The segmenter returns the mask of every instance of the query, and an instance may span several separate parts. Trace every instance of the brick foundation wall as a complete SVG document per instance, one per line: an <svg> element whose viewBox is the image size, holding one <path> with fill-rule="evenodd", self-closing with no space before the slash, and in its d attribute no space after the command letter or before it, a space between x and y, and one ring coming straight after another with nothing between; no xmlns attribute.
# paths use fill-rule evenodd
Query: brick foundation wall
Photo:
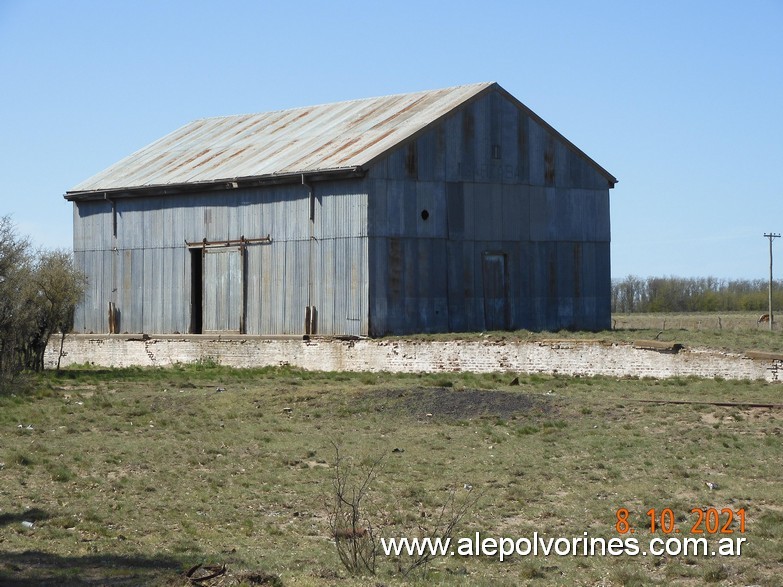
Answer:
<svg viewBox="0 0 783 587"><path fill-rule="evenodd" d="M630 376L661 378L680 376L695 376L708 378L777 380L783 365L780 357L723 352L705 349L683 349L677 352L639 348L632 344L611 344L595 341L542 341L538 342L502 341L419 341L400 339L364 339L347 341L328 339L274 339L243 336L226 337L186 336L133 337L125 335L68 335L65 341L61 366L87 363L108 367L145 366L165 366L202 360L214 360L222 365L245 368L250 367L289 365L311 370L336 371L443 372L494 372L555 374L588 376L601 375L617 377ZM60 347L60 336L54 336L46 352L45 364L48 369L56 366Z"/></svg>

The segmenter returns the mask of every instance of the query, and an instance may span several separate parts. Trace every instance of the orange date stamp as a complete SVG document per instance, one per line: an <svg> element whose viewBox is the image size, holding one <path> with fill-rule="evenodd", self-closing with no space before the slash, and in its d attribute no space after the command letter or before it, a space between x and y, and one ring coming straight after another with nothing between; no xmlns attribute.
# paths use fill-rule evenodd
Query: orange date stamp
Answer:
<svg viewBox="0 0 783 587"><path fill-rule="evenodd" d="M659 510L652 508L646 512L647 519L642 529L648 529L651 534L658 532L665 534L680 534L683 528L687 528L690 523L690 534L722 534L745 533L745 508L734 510L727 508L719 509L713 507L709 508L694 508L690 510L691 520L686 518L684 526L678 524L674 511L670 507ZM616 510L616 519L615 530L620 534L634 534L638 529L632 525L630 519L631 514L627 508L622 507Z"/></svg>

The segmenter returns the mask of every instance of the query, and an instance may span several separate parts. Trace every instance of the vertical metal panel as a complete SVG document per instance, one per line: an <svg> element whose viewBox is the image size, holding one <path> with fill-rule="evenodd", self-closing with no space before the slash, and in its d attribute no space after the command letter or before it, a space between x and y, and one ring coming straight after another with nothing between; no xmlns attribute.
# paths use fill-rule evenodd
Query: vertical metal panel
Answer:
<svg viewBox="0 0 783 587"><path fill-rule="evenodd" d="M554 142L554 162L555 176L554 183L556 186L565 188L574 187L570 182L571 177L570 172L570 149L563 143L559 141Z"/></svg>
<svg viewBox="0 0 783 587"><path fill-rule="evenodd" d="M447 118L443 123L445 130L445 167L446 181L455 182L461 181L461 167L463 159L462 148L462 118L461 109Z"/></svg>
<svg viewBox="0 0 783 587"><path fill-rule="evenodd" d="M484 246L474 241L466 241L463 245L463 282L465 301L463 312L465 313L465 324L467 330L484 330L483 319L482 294L481 283L481 252Z"/></svg>
<svg viewBox="0 0 783 587"><path fill-rule="evenodd" d="M335 275L336 271L335 258L335 239L320 239L315 241L312 251L313 257L312 261L313 267L313 296L310 303L317 308L317 332L328 332L333 328L334 322Z"/></svg>
<svg viewBox="0 0 783 587"><path fill-rule="evenodd" d="M517 173L518 181L523 184L532 184L530 172L530 119L528 115L522 111L518 111L517 146Z"/></svg>
<svg viewBox="0 0 783 587"><path fill-rule="evenodd" d="M574 262L573 250L574 242L561 242L556 243L557 251L556 270L557 274L557 310L556 323L559 328L574 328L575 299L574 295L577 288L576 268Z"/></svg>
<svg viewBox="0 0 783 587"><path fill-rule="evenodd" d="M87 294L94 278L89 275L85 289L85 294L83 298L77 305L74 312L74 319L73 328L74 332L87 332L86 323L88 313L86 308L87 300ZM86 253L82 250L75 248L73 256L75 269L82 271L86 276Z"/></svg>
<svg viewBox="0 0 783 587"><path fill-rule="evenodd" d="M579 238L577 233L582 229L579 225L578 220L581 215L578 207L581 207L584 199L574 198L570 190L563 188L556 188L550 191L550 188L546 188L549 194L548 201L550 205L554 205L554 211L550 210L548 213L553 216L552 221L552 228L550 232L550 238L553 240L565 240L570 241Z"/></svg>
<svg viewBox="0 0 783 587"><path fill-rule="evenodd" d="M610 244L608 241L595 243L594 250L595 255L593 269L595 277L595 294L596 306L595 310L592 314L595 318L595 323L589 327L592 329L609 329L611 322L611 297Z"/></svg>
<svg viewBox="0 0 783 587"><path fill-rule="evenodd" d="M531 329L536 330L546 329L548 324L547 317L547 301L550 294L547 285L549 281L547 277L547 273L549 266L547 255L548 242L532 242L531 247L533 262L530 269L531 283L531 302L532 312Z"/></svg>
<svg viewBox="0 0 783 587"><path fill-rule="evenodd" d="M440 124L430 131L433 137L434 145L434 153L432 163L432 179L435 181L445 181L446 175L446 155L447 145L445 129L444 125Z"/></svg>
<svg viewBox="0 0 783 587"><path fill-rule="evenodd" d="M111 250L102 251L103 276L101 290L101 298L100 303L104 308L98 323L100 329L95 332L109 332L108 306L109 302L116 302L116 279L117 263L119 255L117 251Z"/></svg>
<svg viewBox="0 0 783 587"><path fill-rule="evenodd" d="M283 334L302 334L304 330L304 316L305 308L308 304L308 283L310 262L309 255L309 242L301 240L291 240L284 243L284 258L279 261L285 263L285 270L282 290L283 312L279 318L278 333ZM318 332L322 332L320 326L322 322L324 312L319 308L318 322L319 320Z"/></svg>
<svg viewBox="0 0 783 587"><path fill-rule="evenodd" d="M127 250L112 252L111 258L107 264L114 275L114 286L109 285L112 281L112 276L106 275L106 287L117 291L107 291L106 302L114 301L117 311L117 317L116 324L118 332L122 333L127 332L134 333L142 331L140 319L138 324L133 323L134 313L133 299L134 295L133 288L137 288L140 295L143 279L143 272L137 267L138 272L134 275L132 261L134 251ZM140 249L134 252L140 257L143 253ZM105 329L100 332L108 332L108 323ZM136 307L140 307L139 301Z"/></svg>
<svg viewBox="0 0 783 587"><path fill-rule="evenodd" d="M117 246L121 249L127 249L142 248L144 245L144 215L145 209L144 205L147 200L143 199L123 199L117 201Z"/></svg>
<svg viewBox="0 0 783 587"><path fill-rule="evenodd" d="M162 264L161 278L162 310L159 324L154 332L167 333L179 333L188 332L189 327L190 281L189 272L186 279L185 267L186 261L189 256L189 252L185 247L175 248L168 247L161 250Z"/></svg>
<svg viewBox="0 0 783 587"><path fill-rule="evenodd" d="M253 294L248 293L248 307L253 317L249 323L259 325L254 333L265 334L282 334L281 318L283 314L285 267L283 263L285 252L285 242L272 241L272 244L260 245L253 248L254 254L252 264L248 266L249 278L249 286L254 290Z"/></svg>
<svg viewBox="0 0 783 587"><path fill-rule="evenodd" d="M367 190L369 195L367 201L367 214L368 220L367 231L368 235L379 236L383 236L388 234L387 191L387 184L386 180L369 180Z"/></svg>
<svg viewBox="0 0 783 587"><path fill-rule="evenodd" d="M529 190L528 186L504 185L502 189L502 205L501 236L503 240L515 242L526 241L530 239L530 203Z"/></svg>
<svg viewBox="0 0 783 587"><path fill-rule="evenodd" d="M323 252L330 271L324 275L324 286L319 288L321 295L317 307L319 315L323 315L326 321L322 323L324 332L337 335L361 335L367 332L365 314L367 285L366 262L367 238L342 238L322 242ZM318 332L322 332L320 325Z"/></svg>
<svg viewBox="0 0 783 587"><path fill-rule="evenodd" d="M406 168L406 150L404 146L390 153L387 159L387 174L390 179L403 179L407 177Z"/></svg>
<svg viewBox="0 0 783 587"><path fill-rule="evenodd" d="M252 334L256 335L261 333L261 273L262 269L261 260L261 249L268 244L247 246L245 253L245 266L246 270L245 279L245 290L246 294L245 305L245 330L247 334Z"/></svg>
<svg viewBox="0 0 783 587"><path fill-rule="evenodd" d="M438 332L448 329L447 299L447 265L445 261L445 241L441 239L429 238L417 238L416 254L408 270L408 274L416 283L416 295L414 303L416 309L416 313L409 314L409 318L418 315L418 323L423 332ZM407 329L412 325L408 324Z"/></svg>
<svg viewBox="0 0 783 587"><path fill-rule="evenodd" d="M405 255L403 238L397 237L391 237L386 240L387 249L385 255L387 260L388 272L387 287L385 293L387 300L386 314L387 318L387 333L399 333L399 325L403 323L405 311Z"/></svg>
<svg viewBox="0 0 783 587"><path fill-rule="evenodd" d="M95 201L93 202L80 202L74 205L74 250L104 250L112 247L112 207L109 201Z"/></svg>
<svg viewBox="0 0 783 587"><path fill-rule="evenodd" d="M126 324L127 328L124 328L123 332L137 333L144 332L144 290L145 268L144 249L133 249L129 251L131 254L131 265L127 276L130 283L127 302L123 309L125 311L129 309L132 317L132 321Z"/></svg>
<svg viewBox="0 0 783 587"><path fill-rule="evenodd" d="M154 198L144 198L139 201L142 205L143 212L141 220L142 224L142 245L146 248L160 248L163 244L164 234L171 234L171 227L165 225L163 216L165 207L161 206Z"/></svg>
<svg viewBox="0 0 783 587"><path fill-rule="evenodd" d="M284 334L285 303L286 299L285 284L287 265L285 261L287 243L283 241L275 241L269 248L270 255L269 262L265 264L266 268L262 274L265 279L265 291L268 302L265 306L265 332L272 334ZM296 266L292 264L292 268Z"/></svg>
<svg viewBox="0 0 783 587"><path fill-rule="evenodd" d="M528 119L528 155L530 184L540 186L545 185L544 170L545 172L544 155L547 136L542 127L535 121Z"/></svg>
<svg viewBox="0 0 783 587"><path fill-rule="evenodd" d="M387 242L386 238L370 236L368 240L368 260L367 264L369 273L368 288L368 298L369 318L368 335L373 336L381 336L388 332L388 320L387 313L388 309L387 298L389 269L388 265Z"/></svg>
<svg viewBox="0 0 783 587"><path fill-rule="evenodd" d="M152 333L160 332L160 324L162 320L162 286L164 288L162 266L161 249L155 248L149 248L142 251L143 263L143 276L141 280L142 328L141 332Z"/></svg>
<svg viewBox="0 0 783 587"><path fill-rule="evenodd" d="M611 226L610 206L609 191L607 187L602 190L593 190L588 193L593 203L593 215L592 220L594 224L592 235L592 240L609 243L611 239Z"/></svg>
<svg viewBox="0 0 783 587"><path fill-rule="evenodd" d="M75 253L75 261L88 277L84 296L76 312L77 319L81 316L80 322L75 323L75 330L90 333L101 333L107 330L107 320L104 316L108 310L109 293L107 289L104 274L104 258L108 253L104 251L91 250L87 251L79 251ZM106 303L106 311L103 310Z"/></svg>
<svg viewBox="0 0 783 587"><path fill-rule="evenodd" d="M372 165L368 171L367 177L372 180L377 179L388 179L388 157L383 157Z"/></svg>
<svg viewBox="0 0 783 587"><path fill-rule="evenodd" d="M489 107L489 133L487 149L485 156L488 158L490 166L502 166L502 137L503 113L501 103L507 101L497 93L493 92L486 97Z"/></svg>
<svg viewBox="0 0 783 587"><path fill-rule="evenodd" d="M568 150L567 154L568 166L568 187L579 188L590 187L586 185L587 178L585 175L586 169L584 158L580 157L573 150Z"/></svg>
<svg viewBox="0 0 783 587"><path fill-rule="evenodd" d="M465 182L463 186L464 218L464 238L470 240L475 239L475 198L479 188L477 185L471 182Z"/></svg>
<svg viewBox="0 0 783 587"><path fill-rule="evenodd" d="M465 260L465 246L463 242L456 240L449 240L446 244L447 263L448 305L448 330L454 332L462 332L467 331L467 325L465 309L466 305L466 290L471 291L469 287L465 287L468 282L465 281L464 269L466 265Z"/></svg>
<svg viewBox="0 0 783 587"><path fill-rule="evenodd" d="M460 111L461 117L461 140L459 144L460 152L460 159L458 180L469 182L475 181L476 158L476 116L473 103Z"/></svg>
<svg viewBox="0 0 783 587"><path fill-rule="evenodd" d="M316 216L315 228L319 238L336 238L359 237L367 236L368 208L366 187L356 182L352 185L347 182L331 182L327 184L316 184L315 188L320 208ZM294 213L303 214L303 210L298 210Z"/></svg>
<svg viewBox="0 0 783 587"><path fill-rule="evenodd" d="M416 168L417 172L416 177L419 181L432 181L434 177L436 152L435 135L431 130L422 135L415 141L416 145L415 152L417 158L416 163Z"/></svg>
<svg viewBox="0 0 783 587"><path fill-rule="evenodd" d="M319 197L321 222L316 222L314 240L312 245L313 263L313 290L311 302L302 304L302 312L305 305L314 305L317 313L317 333L331 335L354 334L368 334L367 310L368 306L369 279L367 250L368 214L369 207L366 186L363 182L331 182L315 186ZM308 283L309 276L304 272L290 283ZM384 180L373 180L373 184L387 185ZM399 198L396 203L402 204L405 199ZM306 267L309 272L309 256Z"/></svg>
<svg viewBox="0 0 783 587"><path fill-rule="evenodd" d="M473 205L474 237L478 240L489 240L497 238L501 234L503 222L502 191L503 186L498 183L486 183L484 184L476 184L473 194Z"/></svg>
<svg viewBox="0 0 783 587"><path fill-rule="evenodd" d="M83 213L83 208L81 208L79 203L75 202L72 205L73 240L73 248L74 252L83 251L85 250L85 223L80 218L80 214Z"/></svg>
<svg viewBox="0 0 783 587"><path fill-rule="evenodd" d="M449 323L449 306L448 302L449 288L449 272L446 239L431 239L430 243L431 255L431 270L429 275L425 276L431 286L431 294L434 300L434 313L430 328L432 332L443 332L448 331Z"/></svg>
<svg viewBox="0 0 783 587"><path fill-rule="evenodd" d="M557 240L558 212L556 193L554 188L545 188L535 186L530 188L530 236L533 241Z"/></svg>
<svg viewBox="0 0 783 587"><path fill-rule="evenodd" d="M465 237L465 209L464 186L461 182L446 182L446 189L447 223L448 231L448 239L461 240Z"/></svg>
<svg viewBox="0 0 783 587"><path fill-rule="evenodd" d="M171 248L181 248L185 239L185 234L184 225L186 208L172 197L168 197L161 207L163 214L162 223L163 227L162 234L158 235L160 246Z"/></svg>
<svg viewBox="0 0 783 587"><path fill-rule="evenodd" d="M474 137L472 147L472 163L474 170L474 181L479 182L485 182L490 180L490 175L487 171L490 161L491 147L490 143L491 121L491 96L487 96L472 103L468 108L472 110L474 123Z"/></svg>
<svg viewBox="0 0 783 587"><path fill-rule="evenodd" d="M387 236L400 236L405 234L405 183L401 181L393 181L389 180L386 186L387 199L386 218L386 230L380 233Z"/></svg>
<svg viewBox="0 0 783 587"><path fill-rule="evenodd" d="M499 139L498 140L500 148L501 164L511 169L511 173L504 173L502 179L503 183L510 184L518 184L520 180L519 155L519 121L520 113L517 107L506 99L501 99L497 105L497 112L492 114L500 119Z"/></svg>

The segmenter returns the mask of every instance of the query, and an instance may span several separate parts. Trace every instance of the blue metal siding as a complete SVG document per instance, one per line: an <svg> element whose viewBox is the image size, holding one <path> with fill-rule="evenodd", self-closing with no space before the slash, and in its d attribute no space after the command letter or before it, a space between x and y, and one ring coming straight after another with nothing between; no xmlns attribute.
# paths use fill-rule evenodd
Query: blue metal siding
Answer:
<svg viewBox="0 0 783 587"><path fill-rule="evenodd" d="M573 328L599 329L609 327L609 315L602 309L609 297L609 187L605 176L546 125L498 93L490 93L461 108L415 139L415 148L403 146L373 169L368 217L371 239L371 334L484 330L487 325L486 309L499 301L485 304L482 254L491 253L505 258L508 317L510 328L550 329ZM412 177L404 156L412 151L417 155L416 176ZM419 215L425 207L431 215L424 223Z"/></svg>

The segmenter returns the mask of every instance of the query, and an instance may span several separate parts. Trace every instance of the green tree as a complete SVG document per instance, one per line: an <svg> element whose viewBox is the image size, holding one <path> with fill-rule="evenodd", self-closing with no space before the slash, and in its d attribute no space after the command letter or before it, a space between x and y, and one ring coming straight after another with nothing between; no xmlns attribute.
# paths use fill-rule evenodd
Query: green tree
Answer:
<svg viewBox="0 0 783 587"><path fill-rule="evenodd" d="M82 298L86 284L85 278L74 266L71 252L63 250L32 250L29 239L19 236L10 218L0 216L0 381L6 380L22 370L42 370L44 353L52 334L59 331L64 334L71 331L75 307Z"/></svg>

